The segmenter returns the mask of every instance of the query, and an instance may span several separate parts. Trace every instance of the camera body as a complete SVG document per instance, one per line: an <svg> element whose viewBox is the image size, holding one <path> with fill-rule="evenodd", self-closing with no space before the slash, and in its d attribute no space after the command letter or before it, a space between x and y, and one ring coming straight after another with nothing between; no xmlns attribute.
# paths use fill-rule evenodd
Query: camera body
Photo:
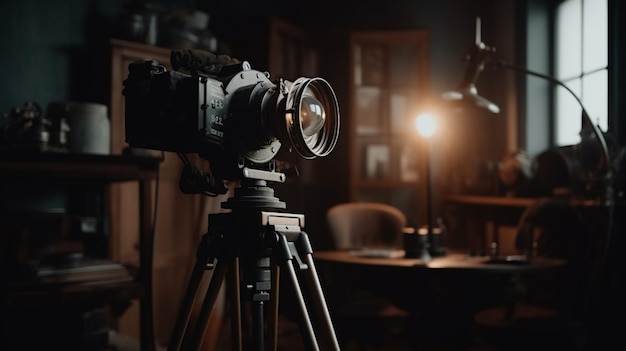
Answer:
<svg viewBox="0 0 626 351"><path fill-rule="evenodd" d="M320 78L298 78L294 83L280 79L276 82L270 81L268 73L253 70L246 61L223 65L212 65L202 71L196 70L168 70L155 60L145 60L129 64L129 77L124 81L126 142L132 147L169 151L180 153L196 153L210 161L212 171L224 179L239 179L243 167L262 168L273 167L272 159L276 156L283 143L289 143L303 158L308 159L326 155L331 152L337 142L339 127L339 109L333 90L327 82Z"/></svg>
<svg viewBox="0 0 626 351"><path fill-rule="evenodd" d="M262 99L250 102L252 90L276 91L278 87L268 79L266 75L258 71L251 70L246 62L232 66L213 76L197 74L192 75L176 71L167 71L165 67L152 60L133 63L129 66L129 76L125 83L124 93L126 97L125 114L126 140L129 146L143 148L185 153L198 153L202 154L225 153L240 154L260 163L269 161L275 154L272 150L278 151L280 143L277 139L264 133L257 135L256 131L263 130L259 124L263 119L247 117L256 117L262 108L264 94L254 94ZM270 94L277 100L280 94Z"/></svg>

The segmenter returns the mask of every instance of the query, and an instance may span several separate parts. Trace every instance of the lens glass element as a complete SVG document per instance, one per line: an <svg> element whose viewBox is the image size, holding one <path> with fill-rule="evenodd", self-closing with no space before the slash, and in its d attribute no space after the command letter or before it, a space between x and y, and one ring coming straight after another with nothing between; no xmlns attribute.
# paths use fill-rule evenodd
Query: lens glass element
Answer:
<svg viewBox="0 0 626 351"><path fill-rule="evenodd" d="M334 92L329 84L321 78L298 78L291 86L287 97L285 113L285 120L288 134L293 147L303 158L308 159L328 155L334 148L338 138L340 121L338 103Z"/></svg>
<svg viewBox="0 0 626 351"><path fill-rule="evenodd" d="M303 133L305 137L309 137L313 136L319 132L323 128L325 121L325 112L322 105L318 100L311 96L304 96L302 100L300 111L301 121L302 125Z"/></svg>

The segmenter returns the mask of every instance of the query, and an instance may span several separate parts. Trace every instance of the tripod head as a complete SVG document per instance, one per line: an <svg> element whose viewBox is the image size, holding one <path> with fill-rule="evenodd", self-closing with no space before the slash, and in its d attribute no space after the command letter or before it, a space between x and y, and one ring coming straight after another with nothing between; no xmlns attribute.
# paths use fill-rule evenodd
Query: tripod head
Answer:
<svg viewBox="0 0 626 351"><path fill-rule="evenodd" d="M267 181L262 179L246 178L242 178L240 186L234 190L234 196L229 198L221 204L221 208L236 210L272 210L285 209L287 205L274 196L274 190L267 185Z"/></svg>
<svg viewBox="0 0 626 351"><path fill-rule="evenodd" d="M261 164L245 163L242 158L238 168L239 173L234 180L239 182L239 186L234 191L234 196L221 204L222 208L237 210L253 209L258 210L267 210L286 209L286 204L275 197L273 189L267 185L267 181L280 182L285 182L289 169L278 168L273 160ZM203 172L187 158L185 154L179 153L179 157L183 160L184 164L181 174L179 185L182 192L186 194L202 194L210 196L215 196L228 193L227 183L214 176L211 172Z"/></svg>

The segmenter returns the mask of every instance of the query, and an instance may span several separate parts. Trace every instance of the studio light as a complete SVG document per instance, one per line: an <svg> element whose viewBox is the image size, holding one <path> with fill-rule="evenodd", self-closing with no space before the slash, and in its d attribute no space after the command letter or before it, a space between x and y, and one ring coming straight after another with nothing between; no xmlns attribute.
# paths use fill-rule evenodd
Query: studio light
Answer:
<svg viewBox="0 0 626 351"><path fill-rule="evenodd" d="M486 66L491 66L511 70L542 79L562 87L573 96L582 109L582 125L580 135L583 140L592 140L597 144L600 156L596 163L588 173L587 178L588 183L599 184L603 188L600 201L608 205L612 200L611 182L612 174L610 154L604 135L597 125L593 122L579 97L563 82L551 76L532 71L526 68L514 65L505 61L491 58L495 49L484 44L481 39L480 17L476 19L476 42L465 59L468 63L465 76L458 90L443 93L441 97L456 107L486 110L492 113L499 113L500 109L496 104L478 95L476 84L480 74Z"/></svg>

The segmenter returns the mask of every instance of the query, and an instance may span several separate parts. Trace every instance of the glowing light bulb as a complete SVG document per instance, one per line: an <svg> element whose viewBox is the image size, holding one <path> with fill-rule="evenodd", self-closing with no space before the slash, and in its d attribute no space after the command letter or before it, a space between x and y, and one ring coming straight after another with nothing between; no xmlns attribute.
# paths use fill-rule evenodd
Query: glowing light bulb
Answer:
<svg viewBox="0 0 626 351"><path fill-rule="evenodd" d="M423 113L418 116L415 121L415 125L418 132L421 136L428 138L432 136L436 132L437 126L435 118L431 115L427 113Z"/></svg>

